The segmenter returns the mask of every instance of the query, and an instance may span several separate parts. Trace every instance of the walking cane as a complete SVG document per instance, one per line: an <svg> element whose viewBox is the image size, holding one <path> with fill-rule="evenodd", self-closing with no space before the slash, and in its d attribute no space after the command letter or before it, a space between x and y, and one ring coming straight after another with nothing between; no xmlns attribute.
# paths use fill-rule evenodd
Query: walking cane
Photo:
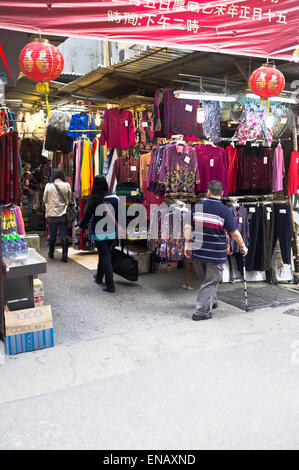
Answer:
<svg viewBox="0 0 299 470"><path fill-rule="evenodd" d="M243 250L242 252L243 266L243 273L244 285L245 303L245 309L247 313L249 309L248 304L248 299L247 284L246 267L246 262L244 254L245 254Z"/></svg>

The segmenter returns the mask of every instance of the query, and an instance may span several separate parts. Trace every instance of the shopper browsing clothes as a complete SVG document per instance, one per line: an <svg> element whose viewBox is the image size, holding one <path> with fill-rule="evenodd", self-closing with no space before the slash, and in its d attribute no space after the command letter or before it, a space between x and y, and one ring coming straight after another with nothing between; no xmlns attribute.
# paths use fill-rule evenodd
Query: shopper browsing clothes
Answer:
<svg viewBox="0 0 299 470"><path fill-rule="evenodd" d="M90 220L92 220L92 237L97 248L99 257L97 273L94 280L98 284L102 284L105 275L105 285L102 290L109 292L115 292L115 287L113 277L113 272L111 256L111 250L114 242L117 237L118 203L119 200L117 196L113 195L108 192L108 185L106 179L103 175L99 175L94 178L92 191L88 201L85 213L83 218L76 229L77 232L87 227ZM106 225L104 219L108 221Z"/></svg>
<svg viewBox="0 0 299 470"><path fill-rule="evenodd" d="M67 237L67 222L66 213L68 204L71 202L72 197L71 188L65 177L64 172L60 169L54 169L52 175L50 183L46 185L43 198L43 201L46 206L46 216L48 223L50 235L49 246L49 251L48 255L50 259L54 259L54 252L58 229L62 245L62 257L61 261L66 263L67 261L68 246Z"/></svg>
<svg viewBox="0 0 299 470"><path fill-rule="evenodd" d="M207 199L200 204L200 211L195 207L193 214L193 225L199 222L202 233L202 242L200 248L192 247L191 238L191 226L187 225L185 231L186 242L185 253L187 257L193 256L194 264L198 275L202 280L198 295L195 309L192 319L196 321L210 319L212 315L211 311L213 307L216 308L217 292L219 284L222 278L223 267L226 261L226 241L225 230L229 233L232 238L237 242L245 257L247 254L248 250L239 231L238 231L230 209L225 206L221 201L223 194L222 183L216 180L212 180L208 185Z"/></svg>

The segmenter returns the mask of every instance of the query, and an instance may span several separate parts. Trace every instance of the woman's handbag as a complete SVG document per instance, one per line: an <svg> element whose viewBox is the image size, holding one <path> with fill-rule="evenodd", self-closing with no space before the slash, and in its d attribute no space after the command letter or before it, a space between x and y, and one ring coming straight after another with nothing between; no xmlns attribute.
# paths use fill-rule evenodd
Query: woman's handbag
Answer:
<svg viewBox="0 0 299 470"><path fill-rule="evenodd" d="M54 183L54 185L57 191L67 207L66 212L66 218L67 224L71 224L76 220L77 214L76 210L73 203L67 204L67 203L59 187Z"/></svg>
<svg viewBox="0 0 299 470"><path fill-rule="evenodd" d="M138 281L138 261L133 258L128 254L124 253L124 250L119 250L115 248L112 248L111 253L111 259L114 273L119 275L127 280L135 282Z"/></svg>
<svg viewBox="0 0 299 470"><path fill-rule="evenodd" d="M131 257L128 253L126 255L123 250L123 245L121 250L114 248L111 249L111 260L114 273L119 275L127 280L134 282L138 281L138 261ZM105 204L106 211L109 215L111 219L114 223L114 225L118 232L122 230L115 218L115 217L110 208L109 204Z"/></svg>

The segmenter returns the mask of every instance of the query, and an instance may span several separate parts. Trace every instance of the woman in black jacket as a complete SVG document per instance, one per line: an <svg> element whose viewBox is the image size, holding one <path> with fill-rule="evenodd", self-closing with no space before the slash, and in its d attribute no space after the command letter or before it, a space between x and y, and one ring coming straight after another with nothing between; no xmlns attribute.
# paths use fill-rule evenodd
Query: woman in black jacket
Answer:
<svg viewBox="0 0 299 470"><path fill-rule="evenodd" d="M94 178L92 191L88 201L85 213L83 218L78 225L77 231L86 228L90 220L92 221L92 236L98 251L99 260L97 273L95 277L95 283L102 284L105 275L105 286L102 290L109 292L115 292L115 287L113 277L113 271L111 259L111 250L114 242L117 238L118 203L119 199L116 195L113 195L108 192L108 185L106 179L103 175L99 175Z"/></svg>

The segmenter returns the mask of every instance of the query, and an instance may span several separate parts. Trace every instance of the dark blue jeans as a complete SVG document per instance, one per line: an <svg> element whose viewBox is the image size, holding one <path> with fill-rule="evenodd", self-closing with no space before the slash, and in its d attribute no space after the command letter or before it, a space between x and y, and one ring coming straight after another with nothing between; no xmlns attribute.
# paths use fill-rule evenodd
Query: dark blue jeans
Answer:
<svg viewBox="0 0 299 470"><path fill-rule="evenodd" d="M98 262L97 279L102 282L104 275L105 277L105 284L108 289L114 288L113 269L111 259L111 250L114 240L104 240L102 241L94 241L98 251L99 260Z"/></svg>
<svg viewBox="0 0 299 470"><path fill-rule="evenodd" d="M50 240L55 241L57 237L58 227L59 229L59 233L61 240L66 240L67 238L67 223L65 222L48 222L50 236Z"/></svg>

